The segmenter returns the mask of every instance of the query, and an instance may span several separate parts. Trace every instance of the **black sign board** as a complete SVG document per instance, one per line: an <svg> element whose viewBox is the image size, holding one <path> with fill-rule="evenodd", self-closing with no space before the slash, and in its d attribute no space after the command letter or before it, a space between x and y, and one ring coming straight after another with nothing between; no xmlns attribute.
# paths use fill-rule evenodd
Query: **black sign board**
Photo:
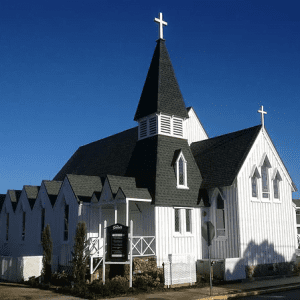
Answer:
<svg viewBox="0 0 300 300"><path fill-rule="evenodd" d="M118 223L107 227L107 256L106 260L116 262L120 262L127 261L128 259L128 231L129 227L123 225L123 224Z"/></svg>

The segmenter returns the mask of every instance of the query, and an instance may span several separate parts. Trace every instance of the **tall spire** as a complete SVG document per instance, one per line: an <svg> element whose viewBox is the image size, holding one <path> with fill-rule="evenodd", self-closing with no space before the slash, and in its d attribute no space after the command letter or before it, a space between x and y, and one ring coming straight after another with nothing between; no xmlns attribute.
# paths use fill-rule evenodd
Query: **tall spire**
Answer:
<svg viewBox="0 0 300 300"><path fill-rule="evenodd" d="M162 113L175 116L182 118L188 118L188 116L185 105L175 74L167 49L165 44L165 40L159 39L157 43L146 79L136 112L134 119L135 121L155 113Z"/></svg>

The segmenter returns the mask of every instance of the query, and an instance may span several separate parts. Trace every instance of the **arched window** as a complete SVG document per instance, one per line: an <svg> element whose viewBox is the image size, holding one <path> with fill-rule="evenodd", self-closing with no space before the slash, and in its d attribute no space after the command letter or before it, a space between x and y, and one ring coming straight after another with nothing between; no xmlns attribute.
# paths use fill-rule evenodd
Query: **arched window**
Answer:
<svg viewBox="0 0 300 300"><path fill-rule="evenodd" d="M276 168L274 173L273 180L273 195L275 200L279 200L280 198L280 182L282 179L277 169Z"/></svg>
<svg viewBox="0 0 300 300"><path fill-rule="evenodd" d="M45 224L45 208L42 207L41 210L41 239L42 241L43 232Z"/></svg>
<svg viewBox="0 0 300 300"><path fill-rule="evenodd" d="M225 218L224 201L219 193L218 194L216 204L216 233L217 237L225 237L226 230L225 223Z"/></svg>
<svg viewBox="0 0 300 300"><path fill-rule="evenodd" d="M26 227L25 229L26 223L26 213L27 212L23 211L22 216L22 227L21 240L24 241L25 239L25 231Z"/></svg>
<svg viewBox="0 0 300 300"><path fill-rule="evenodd" d="M176 161L174 168L175 166L175 171L177 183L177 188L179 188L188 189L187 182L187 163L181 150L180 149L180 153L179 150L176 155L178 155Z"/></svg>
<svg viewBox="0 0 300 300"><path fill-rule="evenodd" d="M64 210L64 234L63 238L64 236L64 241L67 241L69 236L69 205L65 203Z"/></svg>
<svg viewBox="0 0 300 300"><path fill-rule="evenodd" d="M261 177L257 168L255 164L252 169L251 176L250 174L251 180L251 194L252 198L258 198L258 179Z"/></svg>
<svg viewBox="0 0 300 300"><path fill-rule="evenodd" d="M262 187L262 197L265 199L269 199L270 197L269 179L269 168L271 168L270 162L269 161L267 155L265 155L264 158L263 163L261 167L261 171Z"/></svg>

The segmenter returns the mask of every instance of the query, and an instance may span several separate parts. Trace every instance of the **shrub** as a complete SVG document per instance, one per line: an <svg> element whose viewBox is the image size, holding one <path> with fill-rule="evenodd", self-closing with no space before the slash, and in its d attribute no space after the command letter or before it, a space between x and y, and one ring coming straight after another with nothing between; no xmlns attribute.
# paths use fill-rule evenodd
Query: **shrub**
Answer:
<svg viewBox="0 0 300 300"><path fill-rule="evenodd" d="M85 222L79 222L77 225L75 239L74 249L72 262L73 268L73 275L75 280L77 284L85 284L85 279L87 267L88 259L88 255L85 254L85 249L87 245L86 232L86 226Z"/></svg>
<svg viewBox="0 0 300 300"><path fill-rule="evenodd" d="M70 275L69 275L63 271L61 272L56 272L52 274L51 281L52 284L58 286L70 286L72 281L74 281L74 278Z"/></svg>
<svg viewBox="0 0 300 300"><path fill-rule="evenodd" d="M112 278L109 283L110 289L113 294L118 295L122 294L127 293L127 292L129 288L129 283L127 279L123 277L119 276L115 276L117 277Z"/></svg>
<svg viewBox="0 0 300 300"><path fill-rule="evenodd" d="M45 282L48 283L51 279L51 265L52 259L53 243L51 237L51 232L49 224L47 224L43 231L41 245L42 243L43 251L43 257L42 264L43 262L42 274L44 277Z"/></svg>

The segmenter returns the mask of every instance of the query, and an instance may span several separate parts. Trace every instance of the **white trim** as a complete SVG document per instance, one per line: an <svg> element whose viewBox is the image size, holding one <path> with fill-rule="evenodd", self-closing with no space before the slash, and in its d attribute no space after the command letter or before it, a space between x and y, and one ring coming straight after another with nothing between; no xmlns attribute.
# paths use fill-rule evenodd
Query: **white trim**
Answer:
<svg viewBox="0 0 300 300"><path fill-rule="evenodd" d="M187 162L181 150L175 163L175 168L176 180L177 186L176 184L177 189L189 189L187 182ZM183 161L183 175L184 183L183 185L179 183L179 162L181 158Z"/></svg>

